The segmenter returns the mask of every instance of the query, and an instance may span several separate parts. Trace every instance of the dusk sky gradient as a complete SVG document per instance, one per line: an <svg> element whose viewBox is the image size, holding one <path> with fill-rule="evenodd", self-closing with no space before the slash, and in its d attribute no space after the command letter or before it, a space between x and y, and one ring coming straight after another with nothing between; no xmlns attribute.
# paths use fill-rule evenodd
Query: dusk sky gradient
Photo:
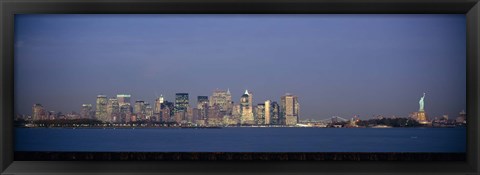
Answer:
<svg viewBox="0 0 480 175"><path fill-rule="evenodd" d="M240 97L246 89L253 93L254 105L268 99L280 102L280 97L286 93L297 94L301 108L300 118L324 119L335 115L348 118L358 114L362 118L370 118L374 115L407 117L410 112L418 111L420 98L426 91L425 110L430 117L447 114L453 119L462 110L466 110L466 15L320 15L159 15L15 15L15 109L17 114L31 114L33 103L40 103L48 110L67 112L80 111L81 103L95 104L96 96L102 94L112 97L120 93L132 94L132 101L143 100L153 104L155 98L161 94L169 101L174 101L174 93L187 92L190 96L190 105L195 107L197 95L211 96L215 88L230 89L234 102L238 104Z"/></svg>

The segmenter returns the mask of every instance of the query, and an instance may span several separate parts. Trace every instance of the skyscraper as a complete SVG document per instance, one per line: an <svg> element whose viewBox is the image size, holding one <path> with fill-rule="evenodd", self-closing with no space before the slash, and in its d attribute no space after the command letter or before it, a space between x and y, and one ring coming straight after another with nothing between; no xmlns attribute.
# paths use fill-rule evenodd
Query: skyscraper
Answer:
<svg viewBox="0 0 480 175"><path fill-rule="evenodd" d="M222 124L223 122L223 114L220 109L220 107L219 105L216 105L209 107L207 111L207 124L211 126L217 126Z"/></svg>
<svg viewBox="0 0 480 175"><path fill-rule="evenodd" d="M237 104L233 105L233 108L231 118L230 120L232 125L236 125L241 123L241 106L240 104Z"/></svg>
<svg viewBox="0 0 480 175"><path fill-rule="evenodd" d="M132 121L132 108L130 104L131 103L124 103L124 104L120 106L120 114L119 121L122 123L127 123L131 121Z"/></svg>
<svg viewBox="0 0 480 175"><path fill-rule="evenodd" d="M119 104L120 110L120 117L119 117L121 122L124 123L132 121L132 113L133 113L132 109L132 105L130 99L131 99L131 95L129 94L117 94L117 99Z"/></svg>
<svg viewBox="0 0 480 175"><path fill-rule="evenodd" d="M93 111L92 104L82 104L81 110L80 113L80 117L86 119L92 119L93 117L92 113Z"/></svg>
<svg viewBox="0 0 480 175"><path fill-rule="evenodd" d="M107 96L105 95L98 95L97 97L96 104L96 108L95 115L96 119L105 122L109 122L109 117L107 115L107 102L108 104Z"/></svg>
<svg viewBox="0 0 480 175"><path fill-rule="evenodd" d="M137 100L136 102L135 100L135 107L134 112L137 114L145 114L145 102L141 100Z"/></svg>
<svg viewBox="0 0 480 175"><path fill-rule="evenodd" d="M296 125L298 121L299 109L298 97L290 94L286 94L286 95L281 97L281 112L283 116L282 118L285 118L285 124L288 125Z"/></svg>
<svg viewBox="0 0 480 175"><path fill-rule="evenodd" d="M256 116L257 124L262 125L266 124L266 117L265 119L266 108L265 104L258 104L256 109L257 113L256 111Z"/></svg>
<svg viewBox="0 0 480 175"><path fill-rule="evenodd" d="M175 98L175 112L186 112L187 109L189 105L189 97L188 93L176 93Z"/></svg>
<svg viewBox="0 0 480 175"><path fill-rule="evenodd" d="M241 124L254 124L253 105L252 106L253 100L253 94L249 93L247 89L244 94L241 96L240 101Z"/></svg>
<svg viewBox="0 0 480 175"><path fill-rule="evenodd" d="M197 107L198 109L202 109L206 107L208 107L209 103L209 101L208 96L198 96L197 99Z"/></svg>
<svg viewBox="0 0 480 175"><path fill-rule="evenodd" d="M229 89L225 90L220 90L218 89L214 91L209 101L210 104L208 105L211 106L217 105L220 107L220 111L225 112L229 115L230 114L231 114L233 106L232 103L232 98Z"/></svg>
<svg viewBox="0 0 480 175"><path fill-rule="evenodd" d="M127 94L117 94L117 99L120 106L121 106L127 103L130 104L132 103L130 101L131 95Z"/></svg>
<svg viewBox="0 0 480 175"><path fill-rule="evenodd" d="M145 116L147 120L155 120L151 118L154 117L153 109L149 103L146 102L144 103L145 107Z"/></svg>
<svg viewBox="0 0 480 175"><path fill-rule="evenodd" d="M162 94L161 96L156 99L155 100L154 108L153 112L156 114L159 114L161 110L161 107L164 102L164 98Z"/></svg>
<svg viewBox="0 0 480 175"><path fill-rule="evenodd" d="M33 120L46 120L47 116L46 117L46 112L44 108L41 104L34 104L32 108L32 114Z"/></svg>
<svg viewBox="0 0 480 175"><path fill-rule="evenodd" d="M146 111L145 110L145 102L140 100L136 100L138 101L135 101L134 111L136 115L137 120L144 120L145 118Z"/></svg>
<svg viewBox="0 0 480 175"><path fill-rule="evenodd" d="M189 107L189 98L188 93L176 93L175 98L174 118L174 121L178 123L180 123L187 120L187 110Z"/></svg>
<svg viewBox="0 0 480 175"><path fill-rule="evenodd" d="M107 115L110 120L110 121L115 122L119 122L120 111L120 107L118 101L118 99L114 98L110 98L108 99L107 108Z"/></svg>
<svg viewBox="0 0 480 175"><path fill-rule="evenodd" d="M274 101L272 101L270 106L271 108L271 115L270 124L277 125L285 125L285 120L281 118L280 111L280 107L278 103Z"/></svg>
<svg viewBox="0 0 480 175"><path fill-rule="evenodd" d="M271 111L272 113L271 109L272 110L271 106L271 102L270 100L266 100L264 104L264 124L269 125L271 124Z"/></svg>
<svg viewBox="0 0 480 175"><path fill-rule="evenodd" d="M161 109L160 118L162 122L169 122L173 121L172 117L174 114L174 105L173 103L168 101L164 101L161 106Z"/></svg>

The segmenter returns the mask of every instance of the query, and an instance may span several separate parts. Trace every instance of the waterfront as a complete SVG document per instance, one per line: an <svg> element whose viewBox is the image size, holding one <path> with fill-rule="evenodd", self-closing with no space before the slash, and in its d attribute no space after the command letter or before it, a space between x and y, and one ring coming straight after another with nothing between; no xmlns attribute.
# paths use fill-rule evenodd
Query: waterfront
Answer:
<svg viewBox="0 0 480 175"><path fill-rule="evenodd" d="M54 151L77 152L436 152L440 153L459 152L465 152L466 146L466 128L217 128L209 129L181 128L159 128L155 129L149 128L102 129L98 128L93 129L79 128L75 129L69 128L15 128L15 151Z"/></svg>

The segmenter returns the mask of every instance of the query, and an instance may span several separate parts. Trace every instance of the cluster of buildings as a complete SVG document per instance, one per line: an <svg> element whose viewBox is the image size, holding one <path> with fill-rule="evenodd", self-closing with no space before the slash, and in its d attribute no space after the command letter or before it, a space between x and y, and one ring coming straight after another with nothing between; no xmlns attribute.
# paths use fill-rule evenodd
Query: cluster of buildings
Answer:
<svg viewBox="0 0 480 175"><path fill-rule="evenodd" d="M197 96L196 101L196 105L191 106L190 98L188 93L176 93L174 102L166 101L163 96L157 97L153 104L140 100L132 102L130 94L118 94L114 97L109 98L105 95L98 95L96 99L96 104L82 104L79 114L74 112L65 114L48 111L40 104L33 104L31 120L72 119L95 119L106 123L123 124L134 122L156 122L186 124L192 124L196 126L215 126L250 125L261 125L306 126L325 127L329 124L333 124L341 122L346 122L351 126L356 126L356 123L360 121L359 117L355 116L350 120L335 116L331 118L317 121L303 121L299 122L299 114L300 108L297 96L288 93L281 97L279 102L269 100L256 104L253 103L253 94L247 90L240 96L240 100L237 104L232 100L232 96L229 90L214 90L211 96ZM448 114L440 117L428 117L425 107L425 93L419 102L420 107L418 111L410 113L408 118L413 119L423 125L442 126L465 125L467 117L464 111L460 112L458 116L453 120L448 118ZM376 119L383 119L383 116L377 116Z"/></svg>
<svg viewBox="0 0 480 175"><path fill-rule="evenodd" d="M269 100L256 104L253 103L253 94L247 90L241 95L239 103L232 102L232 96L229 90L222 90L216 89L211 96L197 96L196 105L192 108L190 104L189 93L176 93L174 102L166 101L163 96L156 98L153 104L140 100L132 102L130 94L119 94L114 97L110 98L105 95L97 95L95 106L91 104L83 104L79 114L71 113L72 116L67 116L53 112L47 112L41 104L33 104L32 113L33 120L41 120L62 118L77 118L96 119L108 123L125 123L141 121L166 122L172 122L184 124L194 124L198 126L215 126L238 125L296 125L298 121L300 108L297 96L290 94L286 94L280 98L280 103Z"/></svg>

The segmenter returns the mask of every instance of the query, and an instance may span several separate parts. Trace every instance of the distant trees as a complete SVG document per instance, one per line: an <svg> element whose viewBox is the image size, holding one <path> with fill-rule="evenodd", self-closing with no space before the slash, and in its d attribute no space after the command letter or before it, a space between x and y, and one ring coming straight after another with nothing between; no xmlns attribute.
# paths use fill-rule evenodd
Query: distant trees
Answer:
<svg viewBox="0 0 480 175"><path fill-rule="evenodd" d="M366 126L364 127L379 125L384 125L394 127L417 127L422 125L415 120L408 118L384 118L382 119L376 119L362 120L357 122L356 124L359 126Z"/></svg>
<svg viewBox="0 0 480 175"><path fill-rule="evenodd" d="M51 127L59 127L57 126L65 127L69 127L79 125L83 125L92 126L102 124L102 121L94 119L57 119L53 120L38 120L34 121L34 124L38 126Z"/></svg>

